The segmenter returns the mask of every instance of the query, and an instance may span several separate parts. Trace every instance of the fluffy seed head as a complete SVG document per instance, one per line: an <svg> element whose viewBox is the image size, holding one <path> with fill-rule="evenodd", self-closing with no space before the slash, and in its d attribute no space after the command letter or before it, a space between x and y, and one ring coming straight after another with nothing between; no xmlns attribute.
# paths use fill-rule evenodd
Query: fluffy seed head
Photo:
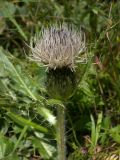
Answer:
<svg viewBox="0 0 120 160"><path fill-rule="evenodd" d="M85 59L85 57L82 57L81 53L84 52L85 52L86 48L85 43L85 36L81 30L79 31L76 30L75 27L71 26L70 27L66 25L62 25L60 26L55 26L41 30L41 36L34 42L35 44L34 48L33 46L33 42L30 47L32 51L32 59L35 61L44 63L48 68L53 69L67 67L71 69L72 70L74 70L76 62L83 62Z"/></svg>

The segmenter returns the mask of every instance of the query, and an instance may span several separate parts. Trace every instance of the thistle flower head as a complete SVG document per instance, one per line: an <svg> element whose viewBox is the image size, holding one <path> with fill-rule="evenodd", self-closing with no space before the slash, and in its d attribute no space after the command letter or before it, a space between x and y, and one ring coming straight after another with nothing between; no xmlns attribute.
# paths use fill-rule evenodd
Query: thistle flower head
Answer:
<svg viewBox="0 0 120 160"><path fill-rule="evenodd" d="M65 25L58 26L54 26L49 28L43 29L42 28L41 35L37 40L36 39L35 46L31 45L32 54L32 58L34 61L41 62L47 66L48 68L53 69L67 67L71 69L72 70L74 70L75 66L76 63L79 62L83 61L83 58L81 57L81 53L85 51L86 47L85 46L85 36L82 32L80 29L80 31L76 31L75 27L71 26L69 27L66 25Z"/></svg>

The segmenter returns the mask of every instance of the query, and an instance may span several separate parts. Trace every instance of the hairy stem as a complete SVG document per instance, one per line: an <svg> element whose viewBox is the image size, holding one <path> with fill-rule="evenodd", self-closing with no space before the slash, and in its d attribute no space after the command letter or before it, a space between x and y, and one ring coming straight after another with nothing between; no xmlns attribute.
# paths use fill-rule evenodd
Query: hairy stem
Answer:
<svg viewBox="0 0 120 160"><path fill-rule="evenodd" d="M58 104L57 109L57 140L58 154L58 160L66 160L66 153L65 138L65 108L63 106L59 106Z"/></svg>

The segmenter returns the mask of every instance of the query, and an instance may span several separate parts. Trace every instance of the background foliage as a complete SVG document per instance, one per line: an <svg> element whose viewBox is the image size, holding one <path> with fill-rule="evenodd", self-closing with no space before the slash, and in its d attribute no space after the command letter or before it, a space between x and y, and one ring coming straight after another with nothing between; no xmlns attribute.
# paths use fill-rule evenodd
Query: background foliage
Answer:
<svg viewBox="0 0 120 160"><path fill-rule="evenodd" d="M70 22L82 27L86 35L87 52L88 58L87 68L84 74L80 75L82 79L74 95L67 104L66 124L67 152L68 160L86 160L90 159L94 160L105 159L118 159L120 152L120 8L120 1L104 0L41 0L37 1L29 0L23 0L19 1L15 0L7 0L3 1L0 1L0 84L0 159L9 160L25 160L29 159L34 160L52 160L56 159L56 136L55 132L56 112L56 105L62 105L60 101L49 98L46 91L44 82L45 78L45 69L39 64L32 62L25 56L29 54L29 48L25 45L30 43L30 39L36 33L38 33L43 25L47 26L53 23L60 22Z"/></svg>

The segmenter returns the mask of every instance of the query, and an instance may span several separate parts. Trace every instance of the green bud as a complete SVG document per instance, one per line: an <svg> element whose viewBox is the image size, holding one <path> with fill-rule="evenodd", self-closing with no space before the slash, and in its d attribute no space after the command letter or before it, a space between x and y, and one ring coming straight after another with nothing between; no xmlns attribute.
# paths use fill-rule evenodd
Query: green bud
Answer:
<svg viewBox="0 0 120 160"><path fill-rule="evenodd" d="M65 101L66 100L72 96L75 90L78 83L77 76L76 77L76 72L71 71L71 69L66 67L62 68L56 68L55 70L53 69L49 69L49 71L47 73L46 82L46 86L48 93L52 98L61 100Z"/></svg>

